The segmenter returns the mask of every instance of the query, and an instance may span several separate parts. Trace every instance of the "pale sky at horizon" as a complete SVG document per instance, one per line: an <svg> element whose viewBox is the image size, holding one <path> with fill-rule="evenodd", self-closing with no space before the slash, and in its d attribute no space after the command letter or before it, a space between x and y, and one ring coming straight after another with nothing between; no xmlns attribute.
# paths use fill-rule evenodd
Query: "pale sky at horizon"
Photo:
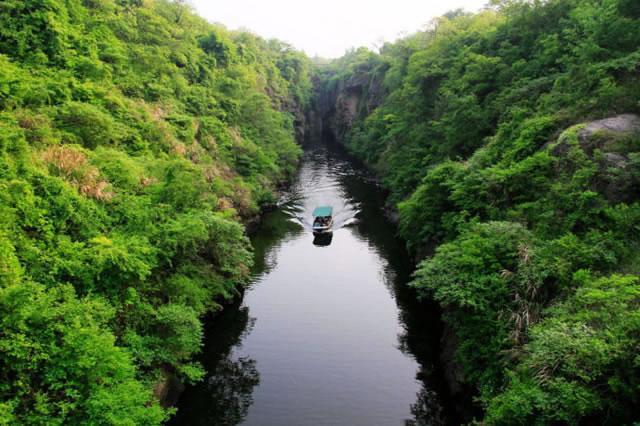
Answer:
<svg viewBox="0 0 640 426"><path fill-rule="evenodd" d="M201 16L210 21L223 24L230 29L246 29L265 38L276 38L289 43L311 56L319 56L327 58L340 57L348 48L364 46L374 48L380 45L382 41L392 41L405 34L409 34L422 29L433 18L455 9L462 8L468 11L476 11L482 8L489 0L454 0L444 1L412 0L328 0L312 2L297 0L189 0L189 2Z"/></svg>

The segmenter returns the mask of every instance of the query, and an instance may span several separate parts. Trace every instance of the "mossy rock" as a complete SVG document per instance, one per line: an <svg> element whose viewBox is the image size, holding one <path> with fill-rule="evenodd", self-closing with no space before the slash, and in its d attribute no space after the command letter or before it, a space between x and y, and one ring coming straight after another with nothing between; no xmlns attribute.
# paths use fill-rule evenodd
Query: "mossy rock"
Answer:
<svg viewBox="0 0 640 426"><path fill-rule="evenodd" d="M562 133L555 144L550 149L553 156L565 158L577 149L582 151L587 158L597 164L598 170L593 189L604 195L607 200L612 203L631 202L638 198L637 194L640 189L640 172L638 168L638 162L640 150L640 116L633 114L623 114L616 116L581 124L571 127Z"/></svg>

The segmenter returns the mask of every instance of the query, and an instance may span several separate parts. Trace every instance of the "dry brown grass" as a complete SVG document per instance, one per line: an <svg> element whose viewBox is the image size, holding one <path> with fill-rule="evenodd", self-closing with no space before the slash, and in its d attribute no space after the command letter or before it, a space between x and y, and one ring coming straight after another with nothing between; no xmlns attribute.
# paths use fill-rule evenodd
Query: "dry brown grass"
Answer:
<svg viewBox="0 0 640 426"><path fill-rule="evenodd" d="M210 183L216 178L221 178L227 181L232 181L238 176L228 165L219 163L215 163L208 165L202 167L202 172L207 182Z"/></svg>
<svg viewBox="0 0 640 426"><path fill-rule="evenodd" d="M35 115L21 111L15 114L18 119L18 123L21 128L28 130L35 130L40 128L44 126L50 126L50 120L46 116L40 115Z"/></svg>
<svg viewBox="0 0 640 426"><path fill-rule="evenodd" d="M206 151L196 140L194 142L186 146L186 156L189 160L195 164L200 164L207 155Z"/></svg>
<svg viewBox="0 0 640 426"><path fill-rule="evenodd" d="M140 184L142 188L147 187L156 183L157 183L157 179L155 177L151 177L143 176L140 179Z"/></svg>
<svg viewBox="0 0 640 426"><path fill-rule="evenodd" d="M228 210L234 208L233 202L229 199L225 197L223 197L218 199L218 203L217 206L218 210L223 211Z"/></svg>
<svg viewBox="0 0 640 426"><path fill-rule="evenodd" d="M511 338L516 345L522 345L527 337L529 328L539 320L542 307L539 298L539 292L541 283L532 274L527 272L529 266L532 260L532 249L526 244L521 244L518 249L519 262L516 288L513 294L513 302L514 310L511 312L510 319L513 325L511 333ZM503 270L501 274L502 278L507 279L516 278L516 274L507 270Z"/></svg>
<svg viewBox="0 0 640 426"><path fill-rule="evenodd" d="M234 205L241 214L245 214L250 209L251 203L251 196L250 192L247 188L237 185L235 189L234 193L232 197Z"/></svg>
<svg viewBox="0 0 640 426"><path fill-rule="evenodd" d="M180 142L176 141L173 142L171 152L173 153L183 157L187 154L187 150L184 144Z"/></svg>
<svg viewBox="0 0 640 426"><path fill-rule="evenodd" d="M148 110L150 110L150 114L153 119L157 121L162 120L169 115L169 113L168 108L162 105L156 105L154 109L148 104L144 104L146 105Z"/></svg>
<svg viewBox="0 0 640 426"><path fill-rule="evenodd" d="M226 130L231 138L236 145L240 145L243 143L241 134L239 129L238 129L234 127L230 127Z"/></svg>
<svg viewBox="0 0 640 426"><path fill-rule="evenodd" d="M85 154L78 150L67 146L54 146L49 148L42 153L42 158L49 166L53 172L78 189L79 192L88 197L103 201L108 201L112 199L115 194L109 189L110 184L100 176L99 170L95 167L89 164L88 160Z"/></svg>

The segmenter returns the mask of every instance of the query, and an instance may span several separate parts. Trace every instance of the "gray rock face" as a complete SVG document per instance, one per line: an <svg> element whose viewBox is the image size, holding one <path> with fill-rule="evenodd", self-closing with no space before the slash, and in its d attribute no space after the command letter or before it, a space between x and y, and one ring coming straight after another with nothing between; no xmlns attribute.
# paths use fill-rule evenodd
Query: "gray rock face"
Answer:
<svg viewBox="0 0 640 426"><path fill-rule="evenodd" d="M622 168L626 168L628 163L628 159L624 156L620 154L616 153L610 153L604 153L604 158L607 166L609 167Z"/></svg>
<svg viewBox="0 0 640 426"><path fill-rule="evenodd" d="M611 203L630 202L637 200L640 190L640 171L638 167L637 159L640 154L640 116L633 114L623 114L586 123L568 130L561 135L558 141L551 149L551 153L558 157L565 157L575 143L597 164L598 170L593 189L599 192Z"/></svg>
<svg viewBox="0 0 640 426"><path fill-rule="evenodd" d="M636 135L640 136L640 116L633 114L624 114L587 123L578 133L578 139L582 147L588 154L592 154L595 148L606 150L606 143L609 139Z"/></svg>
<svg viewBox="0 0 640 426"><path fill-rule="evenodd" d="M579 133L579 136L585 139L599 132L603 131L617 133L636 133L640 134L640 116L633 114L622 114L617 116L599 120L588 123Z"/></svg>
<svg viewBox="0 0 640 426"><path fill-rule="evenodd" d="M315 104L312 109L311 117L308 121L313 123L314 134L330 132L340 143L351 129L355 121L366 116L379 106L384 98L384 89L381 80L367 70L356 72L340 82L330 90L317 90Z"/></svg>

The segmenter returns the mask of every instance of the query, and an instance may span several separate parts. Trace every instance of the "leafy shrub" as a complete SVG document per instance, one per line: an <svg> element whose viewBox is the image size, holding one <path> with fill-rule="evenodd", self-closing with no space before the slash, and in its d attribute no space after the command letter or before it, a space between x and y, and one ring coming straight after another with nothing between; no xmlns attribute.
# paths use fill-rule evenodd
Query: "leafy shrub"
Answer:
<svg viewBox="0 0 640 426"><path fill-rule="evenodd" d="M112 309L99 300L77 299L70 285L47 289L34 283L9 284L5 283L0 290L0 306L3 334L0 340L0 359L2 382L0 389L6 417L18 423L45 423L52 424L107 423L158 424L166 418L166 414L154 400L148 387L136 379L135 369L130 355L125 349L115 346L115 338L108 330L108 323L113 313Z"/></svg>
<svg viewBox="0 0 640 426"><path fill-rule="evenodd" d="M547 424L559 422L575 425L580 418L590 418L597 422L609 421L620 424L633 422L636 418L638 380L637 337L640 330L640 282L637 276L613 276L595 279L584 272L576 275L579 282L577 292L561 304L550 309L545 320L531 329L531 340L524 348L524 358L517 368L509 374L509 383L504 392L489 402L486 420L488 424Z"/></svg>
<svg viewBox="0 0 640 426"><path fill-rule="evenodd" d="M117 141L117 126L113 117L101 109L93 105L83 103L73 102L65 105L59 110L57 117L58 126L70 135L72 142L76 142L91 150L97 147L112 144Z"/></svg>

